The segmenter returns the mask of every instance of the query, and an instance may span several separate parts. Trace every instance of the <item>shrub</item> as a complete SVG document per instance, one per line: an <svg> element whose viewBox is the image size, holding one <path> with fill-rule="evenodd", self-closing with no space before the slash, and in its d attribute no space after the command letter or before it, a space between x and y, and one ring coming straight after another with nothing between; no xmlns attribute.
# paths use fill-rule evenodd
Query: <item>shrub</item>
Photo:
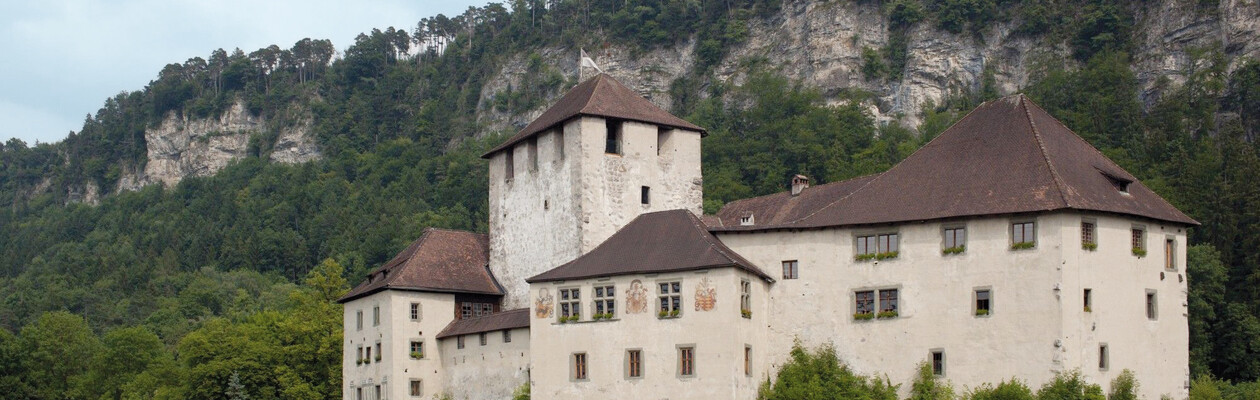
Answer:
<svg viewBox="0 0 1260 400"><path fill-rule="evenodd" d="M926 362L921 362L918 366L918 372L912 384L910 396L908 400L953 400L955 396L952 386L947 382L943 382L939 377L935 375L931 365Z"/></svg>
<svg viewBox="0 0 1260 400"><path fill-rule="evenodd" d="M1078 369L1070 372L1059 372L1052 381L1047 383L1037 392L1036 400L1105 400L1101 387L1095 384L1091 384L1085 381Z"/></svg>
<svg viewBox="0 0 1260 400"><path fill-rule="evenodd" d="M825 394L822 398L860 399L873 400L897 400L897 385L892 385L883 380L855 374L847 366L842 363L831 345L825 345L813 351L806 351L797 341L790 353L790 358L779 370L773 383L768 380L763 383L759 391L758 398L766 400L807 399L820 398L820 394Z"/></svg>
<svg viewBox="0 0 1260 400"><path fill-rule="evenodd" d="M1125 368L1116 378L1111 381L1110 390L1107 396L1107 400L1138 400L1137 392L1139 385L1132 371Z"/></svg>
<svg viewBox="0 0 1260 400"><path fill-rule="evenodd" d="M523 383L516 390L515 388L513 395L512 400L530 400L530 393L531 387L528 381Z"/></svg>
<svg viewBox="0 0 1260 400"><path fill-rule="evenodd" d="M1034 400L1034 396L1031 389L1016 379L1012 379L1009 381L1003 381L996 386L987 383L979 386L969 393L962 396L963 400Z"/></svg>

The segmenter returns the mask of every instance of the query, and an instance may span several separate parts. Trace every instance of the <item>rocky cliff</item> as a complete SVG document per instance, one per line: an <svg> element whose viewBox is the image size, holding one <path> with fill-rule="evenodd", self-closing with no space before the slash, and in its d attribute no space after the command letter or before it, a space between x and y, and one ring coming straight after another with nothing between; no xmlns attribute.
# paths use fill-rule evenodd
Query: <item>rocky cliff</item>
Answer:
<svg viewBox="0 0 1260 400"><path fill-rule="evenodd" d="M759 59L784 75L801 80L805 85L819 89L834 102L843 89L856 88L876 94L870 106L878 120L898 119L910 127L917 126L924 104L939 104L952 93L978 90L988 68L1001 94L1010 94L1028 85L1035 61L1069 59L1070 51L1066 44L1014 34L1018 21L996 22L978 35L945 33L929 23L917 23L908 30L908 59L900 80L867 79L863 74L862 48L880 49L889 42L889 21L879 2L828 2L800 0L785 2L777 16L749 22L750 38L730 51L715 71L720 80L738 84L747 70L745 61ZM1135 72L1149 96L1162 76L1178 84L1193 61L1192 51L1218 46L1234 69L1240 61L1260 57L1260 7L1255 0L1223 0L1214 8L1204 9L1198 2L1187 0L1161 0L1145 3L1137 10ZM590 53L601 68L663 107L671 104L668 90L673 79L686 73L694 62L694 40L675 47L639 54L614 46ZM508 86L519 86L525 77L526 56L513 57L482 91L483 105ZM519 129L543 111L543 107L513 116L484 106L479 118L488 131ZM568 77L578 76L578 62L574 49L548 48L541 51L542 59Z"/></svg>
<svg viewBox="0 0 1260 400"><path fill-rule="evenodd" d="M171 113L158 127L145 130L147 161L142 170L130 169L119 180L118 191L136 190L146 185L157 183L173 186L186 177L212 175L225 167L232 161L246 156L252 135L265 139L268 127L265 120L248 112L243 103L237 102L217 118L192 119ZM287 163L300 163L318 158L320 154L316 145L308 133L311 122L308 117L297 123L279 128L270 157L271 161Z"/></svg>

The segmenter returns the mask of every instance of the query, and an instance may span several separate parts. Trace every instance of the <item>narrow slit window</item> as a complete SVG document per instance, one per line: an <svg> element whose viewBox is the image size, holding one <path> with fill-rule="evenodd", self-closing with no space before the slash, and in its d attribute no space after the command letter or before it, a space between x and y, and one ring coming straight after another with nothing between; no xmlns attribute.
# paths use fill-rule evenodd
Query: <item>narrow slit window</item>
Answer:
<svg viewBox="0 0 1260 400"><path fill-rule="evenodd" d="M627 378L638 378L642 377L642 350L627 350Z"/></svg>
<svg viewBox="0 0 1260 400"><path fill-rule="evenodd" d="M1107 370L1109 367L1109 348L1107 344L1099 344L1099 357L1098 359L1099 363L1098 365L1100 370Z"/></svg>
<svg viewBox="0 0 1260 400"><path fill-rule="evenodd" d="M752 350L751 346L746 345L744 351L744 371L746 376L752 376Z"/></svg>
<svg viewBox="0 0 1260 400"><path fill-rule="evenodd" d="M695 347L679 347L679 375L685 377L690 377L695 375Z"/></svg>
<svg viewBox="0 0 1260 400"><path fill-rule="evenodd" d="M586 353L574 353L572 358L573 364L573 380L587 380L587 357Z"/></svg>
<svg viewBox="0 0 1260 400"><path fill-rule="evenodd" d="M646 205L650 204L650 186L641 186L641 204Z"/></svg>
<svg viewBox="0 0 1260 400"><path fill-rule="evenodd" d="M482 346L486 346L487 344L487 336L485 332L479 334L479 345Z"/></svg>
<svg viewBox="0 0 1260 400"><path fill-rule="evenodd" d="M463 335L457 337L457 349L464 349L465 347L465 339Z"/></svg>
<svg viewBox="0 0 1260 400"><path fill-rule="evenodd" d="M746 318L751 318L751 283L747 280L741 280L740 287L741 297L740 299L741 315Z"/></svg>
<svg viewBox="0 0 1260 400"><path fill-rule="evenodd" d="M530 138L527 144L527 155L529 164L529 172L537 172L539 164L538 159L538 151L537 136Z"/></svg>
<svg viewBox="0 0 1260 400"><path fill-rule="evenodd" d="M1172 238L1166 238L1164 248L1165 256L1165 266L1166 270L1173 271L1177 270L1176 259L1176 241Z"/></svg>
<svg viewBox="0 0 1260 400"><path fill-rule="evenodd" d="M1092 289L1087 288L1083 290L1083 312L1092 312Z"/></svg>
<svg viewBox="0 0 1260 400"><path fill-rule="evenodd" d="M1158 307L1156 291L1152 290L1148 290L1145 295L1146 318L1151 321L1157 320L1158 316Z"/></svg>
<svg viewBox="0 0 1260 400"><path fill-rule="evenodd" d="M510 148L505 151L505 180L510 181L514 178L514 149Z"/></svg>
<svg viewBox="0 0 1260 400"><path fill-rule="evenodd" d="M374 306L373 311L373 326L379 326L380 320L380 307L378 306Z"/></svg>
<svg viewBox="0 0 1260 400"><path fill-rule="evenodd" d="M502 332L503 338L503 342L506 343L511 343L512 339L511 330L505 330Z"/></svg>

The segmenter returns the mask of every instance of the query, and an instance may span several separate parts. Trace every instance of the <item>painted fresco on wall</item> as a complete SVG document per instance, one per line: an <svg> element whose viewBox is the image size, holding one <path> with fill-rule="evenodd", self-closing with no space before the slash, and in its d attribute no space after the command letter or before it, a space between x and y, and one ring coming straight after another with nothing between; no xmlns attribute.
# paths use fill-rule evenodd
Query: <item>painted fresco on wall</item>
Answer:
<svg viewBox="0 0 1260 400"><path fill-rule="evenodd" d="M636 314L645 312L648 306L647 291L643 286L642 282L636 279L631 282L630 287L626 292L627 296L627 312L631 314Z"/></svg>
<svg viewBox="0 0 1260 400"><path fill-rule="evenodd" d="M552 296L546 288L539 289L538 296L535 303L535 316L538 318L549 318L552 316L554 308L553 301L554 300Z"/></svg>
<svg viewBox="0 0 1260 400"><path fill-rule="evenodd" d="M716 290L710 286L710 282L708 278L704 278L697 286L696 290L695 311L710 311L715 307L716 301Z"/></svg>

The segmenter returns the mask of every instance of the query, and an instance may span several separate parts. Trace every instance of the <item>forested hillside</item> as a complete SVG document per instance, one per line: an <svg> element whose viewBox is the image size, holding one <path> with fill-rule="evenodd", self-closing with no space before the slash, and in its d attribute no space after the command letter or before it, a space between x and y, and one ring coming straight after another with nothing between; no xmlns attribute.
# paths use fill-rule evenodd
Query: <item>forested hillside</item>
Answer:
<svg viewBox="0 0 1260 400"><path fill-rule="evenodd" d="M314 40L250 51L222 51L165 67L146 88L112 97L78 132L60 143L32 146L10 139L0 151L0 273L0 393L40 399L79 398L338 398L340 394L340 307L331 302L369 269L387 260L429 226L486 231L486 163L477 156L513 131L492 129L477 116L487 105L502 114L526 116L578 81L541 56L550 48L578 49L616 46L640 55L680 46L696 46L689 66L668 85L671 111L711 131L703 150L705 209L711 213L730 200L780 191L796 172L826 182L884 171L981 102L1009 93L990 73L972 86L960 87L913 118L877 121L878 94L859 87L839 91L815 89L763 57L729 60L753 27L776 19L790 4L772 0L679 1L568 1L495 3L452 18L437 15L408 28L368 31L336 58L331 42ZM1176 79L1161 79L1152 92L1135 73L1139 3L1099 1L899 0L876 4L886 20L887 45L863 51L862 79L886 83L906 71L904 37L913 29L977 35L992 24L1020 27L1020 34L1053 45L1062 55L1036 62L1020 90L1203 225L1192 230L1189 266L1192 374L1236 381L1260 380L1260 179L1260 119L1260 62L1227 58L1226 46L1203 46ZM173 187L155 185L105 196L98 205L75 204L64 189L91 184L113 194L124 174L146 163L145 130L170 116L215 117L240 101L272 127L252 138L248 155L212 176L187 178ZM323 159L295 165L268 162L277 129L307 116ZM485 100L482 91L506 63L523 58L526 80ZM1220 3L1186 0L1209 12ZM718 65L740 65L738 75L719 71Z"/></svg>

